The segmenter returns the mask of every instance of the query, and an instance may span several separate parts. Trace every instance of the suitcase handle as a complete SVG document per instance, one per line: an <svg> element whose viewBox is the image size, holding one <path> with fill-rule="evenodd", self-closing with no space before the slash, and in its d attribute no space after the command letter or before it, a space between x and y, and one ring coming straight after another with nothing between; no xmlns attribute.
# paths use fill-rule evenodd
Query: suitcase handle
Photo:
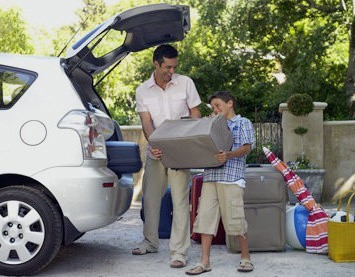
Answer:
<svg viewBox="0 0 355 277"><path fill-rule="evenodd" d="M252 168L263 167L260 165L262 164L247 164L247 166L245 167Z"/></svg>
<svg viewBox="0 0 355 277"><path fill-rule="evenodd" d="M199 119L200 118L193 118L189 116L184 116L179 119L181 119L185 121L195 121Z"/></svg>

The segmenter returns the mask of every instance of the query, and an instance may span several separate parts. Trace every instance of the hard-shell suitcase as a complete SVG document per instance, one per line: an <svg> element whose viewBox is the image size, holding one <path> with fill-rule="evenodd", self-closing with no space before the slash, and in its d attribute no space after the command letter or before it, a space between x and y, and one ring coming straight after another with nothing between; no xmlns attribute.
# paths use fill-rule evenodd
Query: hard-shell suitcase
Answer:
<svg viewBox="0 0 355 277"><path fill-rule="evenodd" d="M118 175L126 173L134 173L139 172L142 166L142 163L140 155L140 150L139 145L133 142L125 141L106 141L107 156L108 164L108 168L109 168Z"/></svg>
<svg viewBox="0 0 355 277"><path fill-rule="evenodd" d="M166 120L149 136L149 142L152 147L161 149L164 154L161 160L165 167L172 168L191 168L195 169L199 168L216 167L223 165L215 159L215 155L221 150L229 150L233 143L232 134L227 125L227 121L223 115L213 117L195 118L172 120Z"/></svg>
<svg viewBox="0 0 355 277"><path fill-rule="evenodd" d="M161 201L160 218L158 233L159 233L159 238L163 239L170 238L171 232L172 223L173 211L173 207L170 187L168 187L166 192L163 197ZM142 196L142 207L140 213L141 218L143 222L145 221L144 210L144 200Z"/></svg>
<svg viewBox="0 0 355 277"><path fill-rule="evenodd" d="M285 182L281 174L270 164L260 165L247 165L245 176L246 178L246 185L244 197L244 203L248 204L275 203L286 203L287 197L286 187Z"/></svg>
<svg viewBox="0 0 355 277"><path fill-rule="evenodd" d="M201 235L193 232L193 226L197 213L198 208L199 198L201 194L202 186L203 182L203 178L202 174L198 174L194 176L193 175L192 182L191 190L190 203L190 225L191 237L194 241L201 242ZM220 220L217 233L215 237L213 238L212 243L213 244L225 244L225 233L224 228L222 222L222 220Z"/></svg>
<svg viewBox="0 0 355 277"><path fill-rule="evenodd" d="M245 216L248 223L248 242L250 251L284 251L286 244L285 230L286 218L286 205L287 195L285 182L281 174L271 165L261 165L257 166L249 166L246 170L246 187L244 197ZM239 252L240 250L238 241L236 237L226 236L226 245L231 252Z"/></svg>
<svg viewBox="0 0 355 277"><path fill-rule="evenodd" d="M245 216L248 223L248 243L250 251L284 251L286 242L285 231L285 203L267 203L265 204L245 204ZM233 253L240 252L240 248L238 240L236 236L232 236L226 235L226 244L228 249Z"/></svg>

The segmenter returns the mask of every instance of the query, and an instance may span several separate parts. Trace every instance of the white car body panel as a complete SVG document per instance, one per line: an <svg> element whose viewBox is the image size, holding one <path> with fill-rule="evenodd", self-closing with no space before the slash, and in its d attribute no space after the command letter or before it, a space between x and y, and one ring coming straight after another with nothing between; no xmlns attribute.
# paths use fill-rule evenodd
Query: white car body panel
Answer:
<svg viewBox="0 0 355 277"><path fill-rule="evenodd" d="M80 166L83 162L83 157L80 144L80 139L78 135L75 131L66 129L59 129L57 125L61 118L70 110L74 108L79 109L85 109L63 71L59 65L59 59L52 59L34 58L28 57L25 63L35 69L39 76L34 83L15 105L10 109L2 111L3 116L11 120L11 124L6 121L0 120L0 126L1 130L7 130L3 134L0 146L0 156L8 158L0 160L0 167L2 172L22 174L26 176L30 176L43 169L60 166ZM46 130L46 137L43 142L37 145L29 145L25 143L21 137L21 128L30 121L37 121L42 123ZM53 84L52 88L57 91L49 93L43 90L43 82ZM25 68L25 64L17 62L17 65ZM7 64L1 60L2 53L0 57L2 64ZM12 65L14 60L9 59ZM10 150L8 145L12 145ZM58 76L54 79L52 76Z"/></svg>

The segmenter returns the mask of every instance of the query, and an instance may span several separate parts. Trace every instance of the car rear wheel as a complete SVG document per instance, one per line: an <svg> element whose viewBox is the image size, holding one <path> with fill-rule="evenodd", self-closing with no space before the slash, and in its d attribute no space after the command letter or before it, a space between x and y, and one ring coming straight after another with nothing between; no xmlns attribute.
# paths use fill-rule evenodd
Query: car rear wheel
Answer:
<svg viewBox="0 0 355 277"><path fill-rule="evenodd" d="M13 186L0 189L0 226L1 230L0 239L0 274L7 275L31 275L36 273L48 265L58 252L62 243L63 233L63 228L60 213L52 201L40 191L31 187L19 186Z"/></svg>

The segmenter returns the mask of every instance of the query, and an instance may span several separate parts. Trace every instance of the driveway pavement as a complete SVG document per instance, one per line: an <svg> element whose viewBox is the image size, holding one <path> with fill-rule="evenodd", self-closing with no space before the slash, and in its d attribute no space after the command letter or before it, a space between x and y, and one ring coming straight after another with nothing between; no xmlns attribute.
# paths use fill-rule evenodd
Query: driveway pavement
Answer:
<svg viewBox="0 0 355 277"><path fill-rule="evenodd" d="M125 214L121 220L101 229L89 232L74 243L62 249L52 263L37 276L63 276L88 277L95 276L99 277L114 276L140 276L144 277L155 276L185 276L185 269L173 269L169 267L168 239L162 239L160 252L142 256L131 256L131 250L142 238L142 222L139 216L140 204L132 204L131 209ZM257 252L251 253L255 268L252 273L240 273L236 271L236 266L239 261L239 254L228 253L226 246L222 245L213 245L211 255L212 261L212 271L201 275L205 277L222 276L266 276L281 277L306 276L333 277L337 276L346 277L355 276L355 263L336 263L329 259L326 255L308 254L303 250L296 250L287 247L285 252ZM200 253L200 245L192 241L187 268L199 261Z"/></svg>

